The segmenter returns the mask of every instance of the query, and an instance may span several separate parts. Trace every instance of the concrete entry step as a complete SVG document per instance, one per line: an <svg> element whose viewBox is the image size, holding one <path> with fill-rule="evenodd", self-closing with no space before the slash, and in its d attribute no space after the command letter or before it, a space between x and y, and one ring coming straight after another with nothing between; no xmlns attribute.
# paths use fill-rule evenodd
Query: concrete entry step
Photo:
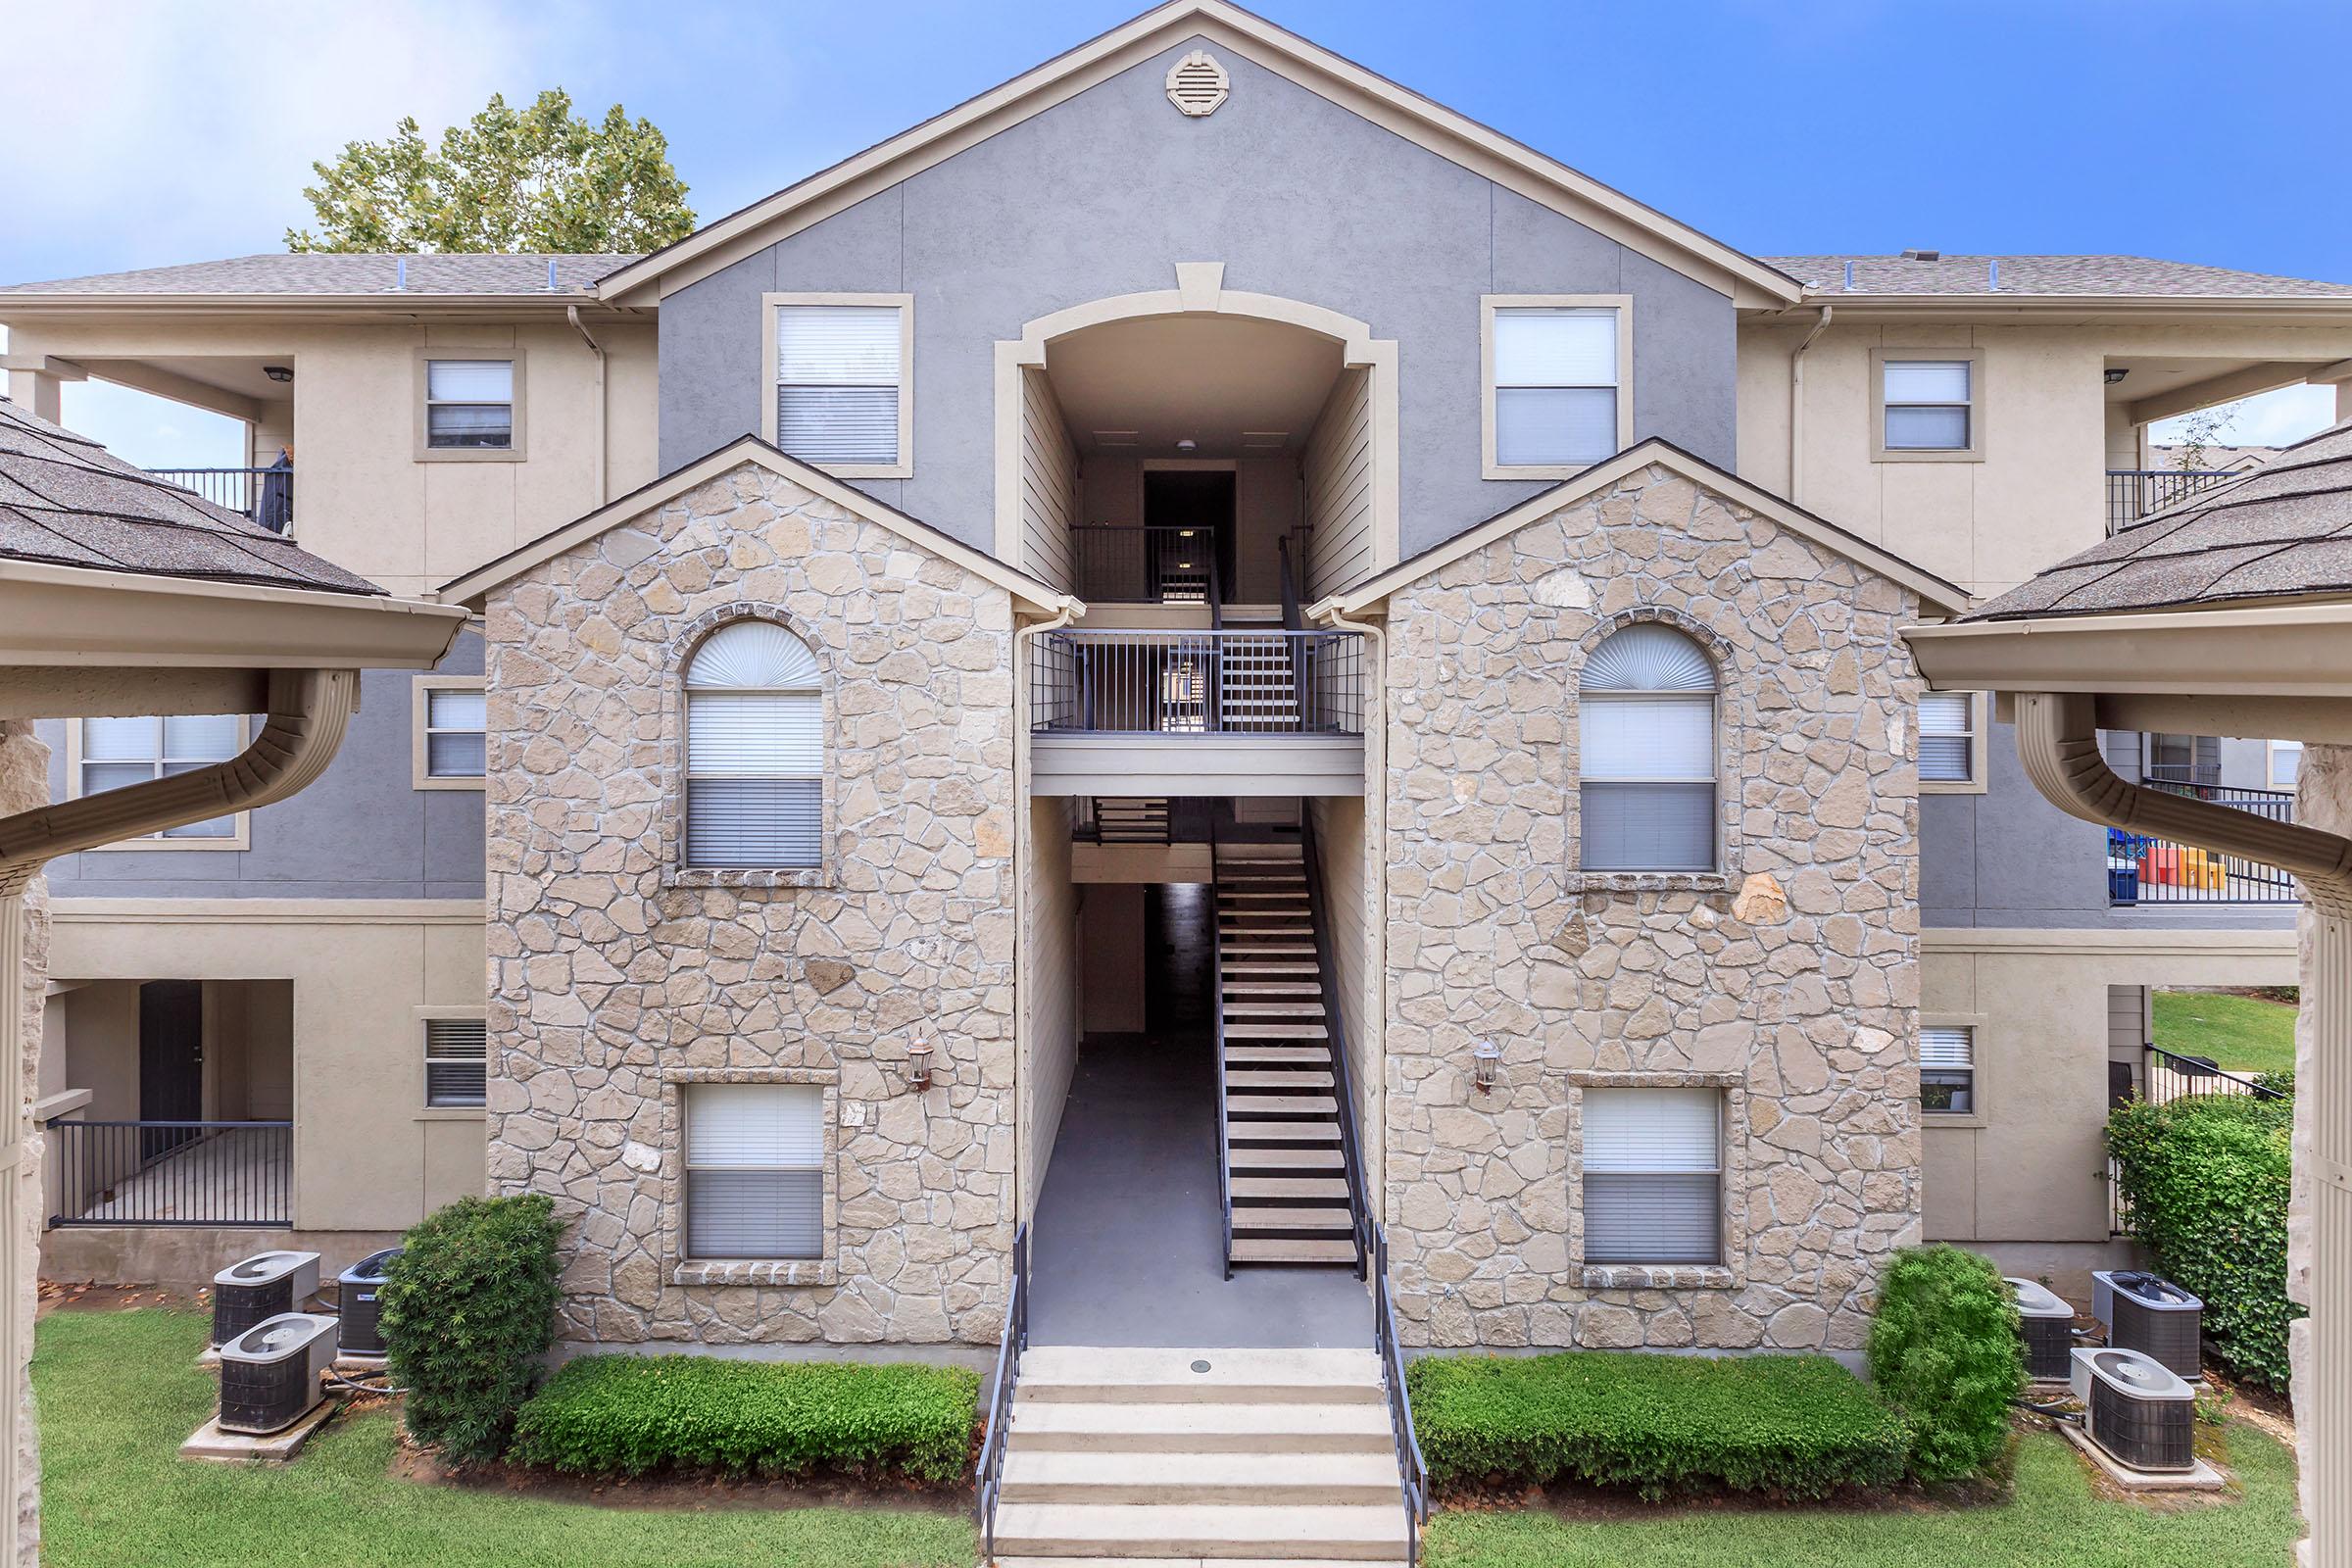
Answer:
<svg viewBox="0 0 2352 1568"><path fill-rule="evenodd" d="M1115 1402L1277 1402L1345 1403L1384 1401L1377 1357L1371 1348L1314 1349L1221 1348L1209 1350L1056 1346L1033 1347L1023 1355L1015 1398L1018 1402L1094 1399Z"/></svg>
<svg viewBox="0 0 2352 1568"><path fill-rule="evenodd" d="M1162 1452L1045 1450L1008 1453L1004 1472L1004 1502L1214 1503L1256 1505L1288 1503L1384 1503L1399 1496L1399 1478L1393 1455L1367 1452L1246 1452L1170 1454Z"/></svg>
<svg viewBox="0 0 2352 1568"><path fill-rule="evenodd" d="M1358 1401L1332 1403L1295 1400L1282 1402L1049 1401L1023 1405L1013 1431L1013 1450L1117 1451L1167 1454L1221 1453L1326 1453L1378 1454L1394 1468L1392 1421L1384 1403Z"/></svg>
<svg viewBox="0 0 2352 1568"><path fill-rule="evenodd" d="M1407 1548L1402 1504L1291 1504L1267 1506L1197 1504L1140 1505L1006 1502L998 1508L996 1535L1000 1552L1012 1555L1072 1556L1329 1559L1356 1562L1403 1560Z"/></svg>

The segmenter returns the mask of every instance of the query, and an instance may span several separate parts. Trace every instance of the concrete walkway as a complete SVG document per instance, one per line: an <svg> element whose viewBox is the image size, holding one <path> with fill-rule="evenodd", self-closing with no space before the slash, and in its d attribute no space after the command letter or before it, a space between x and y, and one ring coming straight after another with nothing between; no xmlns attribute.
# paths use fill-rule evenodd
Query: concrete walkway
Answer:
<svg viewBox="0 0 2352 1568"><path fill-rule="evenodd" d="M1230 1282L1222 1277L1212 1047L1205 1033L1188 1032L1171 1036L1090 1039L1083 1048L1033 1226L1031 1338L1040 1345L1195 1348L1245 1347L1273 1348L1369 1347L1373 1340L1369 1293L1348 1268L1240 1268Z"/></svg>

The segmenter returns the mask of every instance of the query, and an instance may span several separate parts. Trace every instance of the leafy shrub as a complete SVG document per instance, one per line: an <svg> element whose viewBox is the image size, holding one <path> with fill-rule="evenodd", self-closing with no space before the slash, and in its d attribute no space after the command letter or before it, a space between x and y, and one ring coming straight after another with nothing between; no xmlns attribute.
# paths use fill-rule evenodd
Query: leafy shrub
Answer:
<svg viewBox="0 0 2352 1568"><path fill-rule="evenodd" d="M1908 1419L1912 1433L1911 1469L1922 1480L1952 1481L1979 1473L2002 1452L2010 1429L2011 1405L2023 1391L2025 1377L2017 1307L2011 1291L1989 1260L1946 1244L1897 1251L1883 1275L1868 1344L1869 1369L1880 1394Z"/></svg>
<svg viewBox="0 0 2352 1568"><path fill-rule="evenodd" d="M931 1483L958 1477L968 1457L977 1412L979 1378L968 1369L906 1363L761 1363L693 1355L582 1357L565 1364L518 1414L513 1458L574 1473L634 1475L670 1465L774 1475L824 1466L897 1470Z"/></svg>
<svg viewBox="0 0 2352 1568"><path fill-rule="evenodd" d="M2252 1080L2258 1088L2290 1100L2294 1097L2296 1086L2296 1073L2292 1068L2258 1072Z"/></svg>
<svg viewBox="0 0 2352 1568"><path fill-rule="evenodd" d="M1432 1478L1442 1484L1491 1477L1542 1484L1561 1475L1592 1484L1631 1486L1653 1500L1669 1493L1709 1487L1815 1497L1844 1486L1879 1486L1900 1479L1908 1446L1906 1426L1858 1379L1828 1357L1765 1355L1722 1358L1596 1351L1571 1351L1533 1357L1453 1356L1422 1358L1407 1368L1406 1381L1417 1432Z"/></svg>
<svg viewBox="0 0 2352 1568"><path fill-rule="evenodd" d="M460 1462L491 1459L504 1450L514 1413L537 1379L541 1357L551 1343L559 1292L558 1247L564 1230L545 1195L489 1200L467 1197L432 1214L409 1232L380 1294L381 1323L394 1383L407 1389L405 1419L411 1435Z"/></svg>
<svg viewBox="0 0 2352 1568"><path fill-rule="evenodd" d="M2283 1392L2289 1382L2288 1327L2303 1311L2286 1298L2286 1221L2290 1188L2292 1101L2215 1094L2155 1104L2134 1101L2114 1109L2105 1134L2130 1212L2130 1232L2149 1250L2158 1272L2203 1299L2203 1334L2217 1358L2235 1375Z"/></svg>

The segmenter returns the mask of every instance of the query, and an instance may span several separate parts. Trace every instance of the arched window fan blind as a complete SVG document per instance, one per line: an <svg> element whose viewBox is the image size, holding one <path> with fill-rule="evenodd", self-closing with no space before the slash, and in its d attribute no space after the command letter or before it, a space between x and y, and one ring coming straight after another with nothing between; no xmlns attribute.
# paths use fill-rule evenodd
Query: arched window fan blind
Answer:
<svg viewBox="0 0 2352 1568"><path fill-rule="evenodd" d="M1589 870L1702 871L1716 868L1715 669L1706 653L1692 639L1665 625L1643 622L1619 630L1592 652L1580 682L1582 867Z"/></svg>
<svg viewBox="0 0 2352 1568"><path fill-rule="evenodd" d="M725 626L703 642L686 670L687 757L685 864L700 868L808 868L821 864L823 740L820 678L815 657L800 639L772 621L741 620Z"/></svg>

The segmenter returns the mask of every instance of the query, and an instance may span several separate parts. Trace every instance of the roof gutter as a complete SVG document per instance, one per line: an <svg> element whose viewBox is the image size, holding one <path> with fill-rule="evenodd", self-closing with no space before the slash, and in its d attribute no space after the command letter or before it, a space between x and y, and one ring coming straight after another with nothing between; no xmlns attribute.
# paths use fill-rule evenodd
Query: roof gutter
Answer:
<svg viewBox="0 0 2352 1568"><path fill-rule="evenodd" d="M269 678L267 722L245 751L220 763L145 783L77 798L0 818L0 899L22 893L48 860L72 853L264 806L292 795L318 778L331 761L359 706L359 671L351 669L271 670Z"/></svg>
<svg viewBox="0 0 2352 1568"><path fill-rule="evenodd" d="M1831 324L1835 307L1824 303L1814 324L1791 353L1789 368L1788 498L1791 503L1801 505L1803 493L1803 430L1804 409L1803 396L1805 356L1814 343Z"/></svg>

